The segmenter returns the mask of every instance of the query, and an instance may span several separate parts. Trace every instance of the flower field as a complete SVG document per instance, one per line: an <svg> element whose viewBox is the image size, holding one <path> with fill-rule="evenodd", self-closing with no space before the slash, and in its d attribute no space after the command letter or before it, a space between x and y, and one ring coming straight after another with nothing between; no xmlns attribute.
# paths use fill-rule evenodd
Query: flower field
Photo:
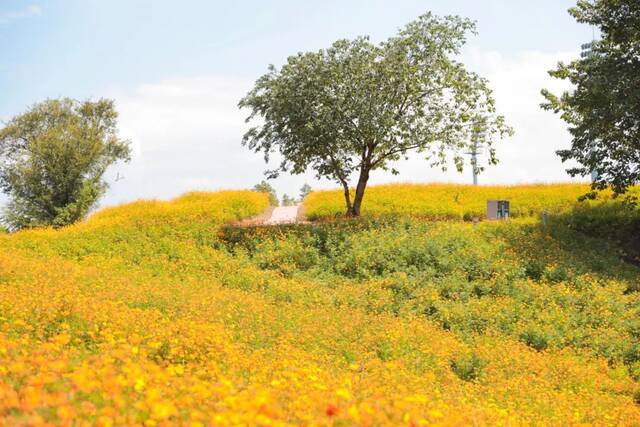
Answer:
<svg viewBox="0 0 640 427"><path fill-rule="evenodd" d="M266 194L242 192L192 193L168 202L145 201L103 210L84 223L58 230L38 230L0 235L0 425L382 425L640 425L640 324L639 269L621 260L612 241L580 235L559 221L544 229L531 219L474 226L461 222L429 222L400 215L393 218L327 222L305 226L239 228L223 224L260 213L268 206ZM312 193L306 201L308 212L321 218L320 199L329 200L333 193ZM373 187L365 206L387 206ZM548 203L545 193L531 198L529 211ZM466 193L467 206L482 205Z"/></svg>
<svg viewBox="0 0 640 427"><path fill-rule="evenodd" d="M582 184L541 184L506 186L479 186L448 184L391 184L368 187L365 193L363 204L363 214L377 214L402 213L436 219L469 219L473 216L484 217L486 210L486 201L490 199L505 199L511 202L511 217L525 217L537 215L545 209L552 213L562 212L574 206L578 198L589 191L589 186ZM332 218L337 214L342 214L346 208L342 190L316 191L304 200L305 214L311 219ZM632 193L637 193L638 189L633 187Z"/></svg>

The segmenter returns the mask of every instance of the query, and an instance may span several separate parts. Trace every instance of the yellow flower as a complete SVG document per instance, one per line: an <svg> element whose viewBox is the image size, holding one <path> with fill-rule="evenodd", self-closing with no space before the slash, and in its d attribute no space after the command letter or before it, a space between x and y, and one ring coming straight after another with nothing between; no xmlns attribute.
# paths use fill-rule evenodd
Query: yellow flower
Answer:
<svg viewBox="0 0 640 427"><path fill-rule="evenodd" d="M168 418L178 413L177 412L176 408L172 402L167 401L163 401L159 402L153 404L151 408L151 417L156 420L163 420Z"/></svg>
<svg viewBox="0 0 640 427"><path fill-rule="evenodd" d="M339 388L341 389L336 390L336 396L337 396L346 400L350 400L352 398L351 394L348 389L343 388Z"/></svg>

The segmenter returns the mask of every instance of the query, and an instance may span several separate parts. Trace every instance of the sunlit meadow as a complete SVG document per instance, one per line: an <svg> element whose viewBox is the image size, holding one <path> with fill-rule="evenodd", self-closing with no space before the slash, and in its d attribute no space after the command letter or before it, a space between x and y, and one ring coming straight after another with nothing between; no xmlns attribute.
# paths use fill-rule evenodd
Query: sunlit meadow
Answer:
<svg viewBox="0 0 640 427"><path fill-rule="evenodd" d="M576 204L577 199L590 191L590 186L585 184L539 184L504 186L493 186L487 185L477 186L454 184L390 184L370 187L365 194L366 201L363 206L363 214L376 214L403 213L433 219L463 219L470 220L473 216L484 217L486 212L486 201L490 199L505 199L511 201L511 217L527 217L536 216L546 209L550 213L559 213L571 208ZM343 213L345 202L342 190L316 191L306 198L304 204L307 215L313 219L330 218ZM639 188L633 187L630 193L637 194ZM605 197L610 197L609 192L604 192Z"/></svg>
<svg viewBox="0 0 640 427"><path fill-rule="evenodd" d="M614 243L578 233L559 218L543 228L533 213L543 207L559 211L572 206L584 187L510 187L496 191L442 188L372 188L365 198L364 211L396 215L267 228L227 225L262 212L268 203L266 195L246 191L188 194L170 202L144 201L100 211L84 223L58 230L38 230L0 236L0 425L367 425L519 425L640 424L637 380L640 376L640 300L636 291L640 271L621 257ZM529 217L505 223L432 222L397 214L418 210L425 217L461 218L468 212L480 211L488 196L510 198L515 216ZM307 213L314 218L333 216L341 202L334 193L312 193L306 201ZM393 191L401 200L391 205Z"/></svg>

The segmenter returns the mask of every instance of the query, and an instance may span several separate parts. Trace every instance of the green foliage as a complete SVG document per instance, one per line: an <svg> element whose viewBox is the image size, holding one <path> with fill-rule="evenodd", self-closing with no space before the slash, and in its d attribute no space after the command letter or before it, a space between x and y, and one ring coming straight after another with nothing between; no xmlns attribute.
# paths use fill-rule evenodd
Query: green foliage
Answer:
<svg viewBox="0 0 640 427"><path fill-rule="evenodd" d="M258 227L226 230L220 239L232 253L263 269L322 288L338 289L343 293L326 303L360 308L370 313L387 313L394 316L419 316L466 338L487 334L505 334L536 350L572 347L588 350L613 362L625 362L629 369L636 362L625 356L636 344L640 345L640 326L636 320L640 312L640 293L632 292L640 279L640 270L620 259L614 243L601 237L588 237L557 217L545 229L535 222L482 223L476 227L465 223L431 222L395 216L335 221L305 226ZM385 349L375 348L385 358Z"/></svg>
<svg viewBox="0 0 640 427"><path fill-rule="evenodd" d="M312 188L309 184L305 183L300 189L300 201L302 202L305 198L306 196L312 192Z"/></svg>
<svg viewBox="0 0 640 427"><path fill-rule="evenodd" d="M279 204L275 189L266 181L264 180L254 186L253 190L258 192L267 193L269 196L269 202L271 206L278 206Z"/></svg>
<svg viewBox="0 0 640 427"><path fill-rule="evenodd" d="M269 72L261 77L238 106L252 110L247 120L259 119L261 124L252 128L244 135L243 143L256 152L263 152L267 163L272 153L279 152L283 159L278 168L269 172L271 177L287 171L298 174L312 168L319 177L325 177L340 184L343 188L348 215L358 216L370 172L377 169L390 169L392 162L402 159L412 150L425 153L433 166L445 166L447 158L452 157L459 171L463 166L463 154L467 150L472 134L477 134L480 143L486 146L490 165L496 162L493 138L511 133L502 116L496 114L494 102L486 80L467 70L454 59L459 53L467 33L476 31L473 21L455 16L441 18L426 13L400 30L397 35L377 45L371 43L368 37L337 41L327 49L290 56L283 68L269 67ZM349 179L354 174L359 177L352 201Z"/></svg>
<svg viewBox="0 0 640 427"><path fill-rule="evenodd" d="M471 280L490 277L501 268L494 261L498 256L500 245L492 245L485 241L475 241L457 233L455 229L442 229L438 234L438 239L430 238L431 226L412 222L406 222L399 226L393 226L382 232L373 229L354 234L343 236L338 240L330 241L329 254L333 262L334 270L347 277L363 279L402 272L411 276L419 276L423 279L430 277L441 277L454 272Z"/></svg>
<svg viewBox="0 0 640 427"><path fill-rule="evenodd" d="M302 240L291 237L277 240L266 239L258 244L255 250L255 261L260 268L272 269L276 269L289 276L298 271L304 271L318 264L319 258L318 252L314 246L307 244Z"/></svg>
<svg viewBox="0 0 640 427"><path fill-rule="evenodd" d="M548 102L541 107L561 114L562 119L569 125L569 130L573 137L572 148L558 151L562 161L573 160L578 162L579 166L567 170L573 176L580 175L585 176L594 171L598 174L593 186L601 189L610 186L619 194L640 180L640 147L638 143L640 136L640 100L637 89L640 85L640 3L636 0L581 0L570 11L577 21L598 27L602 39L593 43L587 56L567 64L561 63L549 74L553 77L569 81L575 89L557 96L546 90L542 91Z"/></svg>
<svg viewBox="0 0 640 427"><path fill-rule="evenodd" d="M484 360L474 353L471 353L458 356L450 361L450 366L453 372L463 381L473 381L479 378L486 364Z"/></svg>
<svg viewBox="0 0 640 427"><path fill-rule="evenodd" d="M619 256L633 263L640 264L640 210L635 204L622 200L605 202L596 201L590 202L584 202L578 205L569 213L555 217L554 221L589 236L606 239L616 244L616 250Z"/></svg>
<svg viewBox="0 0 640 427"><path fill-rule="evenodd" d="M48 100L35 105L28 111L11 119L0 132L0 187L9 195L9 202L3 214L3 220L12 230L38 226L53 226L58 227L71 224L83 218L96 203L108 186L102 178L107 168L118 160L128 161L130 155L129 142L118 138L116 125L117 117L113 101L105 100L81 102L66 98L58 100Z"/></svg>
<svg viewBox="0 0 640 427"><path fill-rule="evenodd" d="M520 339L526 344L530 347L536 350L541 351L546 349L549 345L548 338L544 333L537 328L533 327L528 328L520 334Z"/></svg>
<svg viewBox="0 0 640 427"><path fill-rule="evenodd" d="M282 206L292 206L296 204L296 203L295 199L291 197L286 194L285 193L282 197Z"/></svg>

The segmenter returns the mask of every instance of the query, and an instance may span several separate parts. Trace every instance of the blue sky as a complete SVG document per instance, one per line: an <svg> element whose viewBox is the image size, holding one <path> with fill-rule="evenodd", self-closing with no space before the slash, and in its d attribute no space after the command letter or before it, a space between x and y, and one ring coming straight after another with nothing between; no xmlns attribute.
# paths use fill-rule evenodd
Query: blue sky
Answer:
<svg viewBox="0 0 640 427"><path fill-rule="evenodd" d="M462 59L470 67L491 80L499 107L516 129L516 136L504 143L504 163L480 177L483 183L568 180L553 151L570 143L560 118L538 110L540 87L563 88L559 83L549 80L545 73L558 59L569 59L578 53L579 45L592 38L592 29L574 22L566 11L575 1L557 0L521 0L375 1L166 1L82 0L32 1L0 0L0 118L6 119L47 97L114 97L121 114L122 134L133 141L135 157L132 164L114 167L110 174L120 173L126 178L113 184L104 204L118 203L141 197L170 197L190 189L243 188L261 179L262 159L239 146L244 124L235 104L269 63L280 64L291 54L328 46L335 39L367 34L377 41L393 35L397 29L427 10L440 14L458 14L478 21L479 35L470 37ZM373 182L402 181L469 181L468 177L427 170L426 162L413 158L404 165L406 173L394 178L381 173L373 176ZM332 187L330 182L317 182L311 176L283 177L273 183L282 192L294 193L305 180L316 187ZM532 156L537 156L538 167L531 167Z"/></svg>

